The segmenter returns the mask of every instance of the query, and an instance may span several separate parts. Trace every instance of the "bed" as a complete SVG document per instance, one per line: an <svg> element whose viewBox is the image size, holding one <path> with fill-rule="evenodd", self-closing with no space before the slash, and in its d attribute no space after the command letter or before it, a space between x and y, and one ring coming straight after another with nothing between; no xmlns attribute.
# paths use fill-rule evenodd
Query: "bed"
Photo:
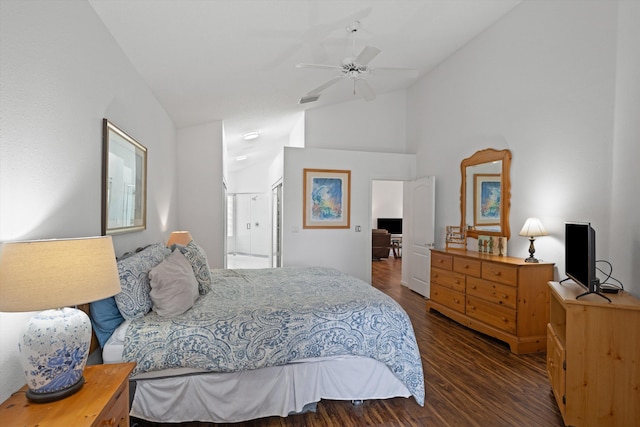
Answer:
<svg viewBox="0 0 640 427"><path fill-rule="evenodd" d="M91 305L91 318L101 346L104 363L135 361L137 365L131 378L133 392L131 416L155 422L237 422L269 416L283 416L312 410L320 399L361 401L401 396L414 399L421 406L424 402L424 379L420 355L408 315L395 301L365 282L330 268L306 267L248 270L209 269L203 253L193 242L185 247L177 247L172 251L158 244L118 262L123 293ZM160 286L157 282L174 283L177 276L187 275L186 266L190 266L194 279L180 285L181 294L167 299L172 303L152 298ZM174 259L182 263L180 274L168 267ZM174 309L176 299L182 306Z"/></svg>

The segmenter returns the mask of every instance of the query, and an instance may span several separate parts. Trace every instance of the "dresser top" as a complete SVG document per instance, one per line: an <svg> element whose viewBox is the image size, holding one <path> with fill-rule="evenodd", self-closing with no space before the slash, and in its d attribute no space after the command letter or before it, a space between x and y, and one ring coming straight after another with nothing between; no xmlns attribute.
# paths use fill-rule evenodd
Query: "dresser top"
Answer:
<svg viewBox="0 0 640 427"><path fill-rule="evenodd" d="M640 311L640 300L636 298L628 292L622 291L616 294L603 294L612 301L610 303L605 299L597 295L586 295L578 299L576 297L586 291L586 289L572 281L567 281L562 283L558 282L548 282L549 286L554 294L565 304L580 306L596 306L602 308L625 309Z"/></svg>
<svg viewBox="0 0 640 427"><path fill-rule="evenodd" d="M530 263L524 261L524 258L518 258L507 256L494 255L482 253L475 251L455 248L445 249L444 248L438 249L435 248L430 251L446 254L465 257L473 259L489 261L521 266L529 266L552 265L555 263L549 262Z"/></svg>

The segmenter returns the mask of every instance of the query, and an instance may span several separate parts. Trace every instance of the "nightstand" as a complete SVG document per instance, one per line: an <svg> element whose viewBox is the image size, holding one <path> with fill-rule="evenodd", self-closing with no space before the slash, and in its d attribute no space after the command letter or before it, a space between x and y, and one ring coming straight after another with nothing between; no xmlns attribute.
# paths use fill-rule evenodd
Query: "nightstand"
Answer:
<svg viewBox="0 0 640 427"><path fill-rule="evenodd" d="M26 385L16 392L0 406L0 418L2 425L9 427L15 426L26 427L61 427L108 426L129 427L129 375L135 367L135 363L123 363L121 364L112 364L87 366L84 371L85 383L80 391L64 399L55 402L45 403L32 403L25 397Z"/></svg>

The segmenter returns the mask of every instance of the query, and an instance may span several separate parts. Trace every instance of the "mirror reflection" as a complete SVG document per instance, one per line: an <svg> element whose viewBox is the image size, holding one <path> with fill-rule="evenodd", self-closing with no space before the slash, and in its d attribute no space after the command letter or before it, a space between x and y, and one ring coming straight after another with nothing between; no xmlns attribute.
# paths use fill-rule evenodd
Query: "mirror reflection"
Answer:
<svg viewBox="0 0 640 427"><path fill-rule="evenodd" d="M472 166L466 168L467 183L466 188L471 190L467 192L466 212L467 224L480 231L491 231L500 232L501 175L502 161L495 161Z"/></svg>
<svg viewBox="0 0 640 427"><path fill-rule="evenodd" d="M510 237L509 221L510 191L509 171L511 155L509 150L484 149L475 153L461 162L462 181L461 186L461 226L467 230L467 236L476 238L480 235L494 235Z"/></svg>

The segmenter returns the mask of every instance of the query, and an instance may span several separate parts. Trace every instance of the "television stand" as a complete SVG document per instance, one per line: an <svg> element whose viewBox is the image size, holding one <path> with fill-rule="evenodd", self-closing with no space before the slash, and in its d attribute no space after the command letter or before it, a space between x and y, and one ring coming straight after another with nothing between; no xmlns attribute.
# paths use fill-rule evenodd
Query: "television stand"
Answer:
<svg viewBox="0 0 640 427"><path fill-rule="evenodd" d="M565 425L580 426L586 425L613 426L637 426L640 419L640 389L637 382L640 377L640 365L638 361L640 313L640 300L625 292L611 295L611 303L596 299L576 299L577 295L584 291L581 286L571 282L561 285L557 282L550 282L547 358L547 371L555 398Z"/></svg>
<svg viewBox="0 0 640 427"><path fill-rule="evenodd" d="M605 299L610 303L612 302L611 299L606 296L605 295L598 291L589 291L585 292L576 296L576 299L578 299L584 296L591 294L595 294L600 296Z"/></svg>
<svg viewBox="0 0 640 427"><path fill-rule="evenodd" d="M599 291L599 287L600 286L596 285L596 291L587 291L583 293L576 296L576 299L579 299L584 296L591 294L596 294L607 300L610 304L611 303L611 299L606 296ZM560 284L568 280L570 280L570 278L565 278L558 282Z"/></svg>

